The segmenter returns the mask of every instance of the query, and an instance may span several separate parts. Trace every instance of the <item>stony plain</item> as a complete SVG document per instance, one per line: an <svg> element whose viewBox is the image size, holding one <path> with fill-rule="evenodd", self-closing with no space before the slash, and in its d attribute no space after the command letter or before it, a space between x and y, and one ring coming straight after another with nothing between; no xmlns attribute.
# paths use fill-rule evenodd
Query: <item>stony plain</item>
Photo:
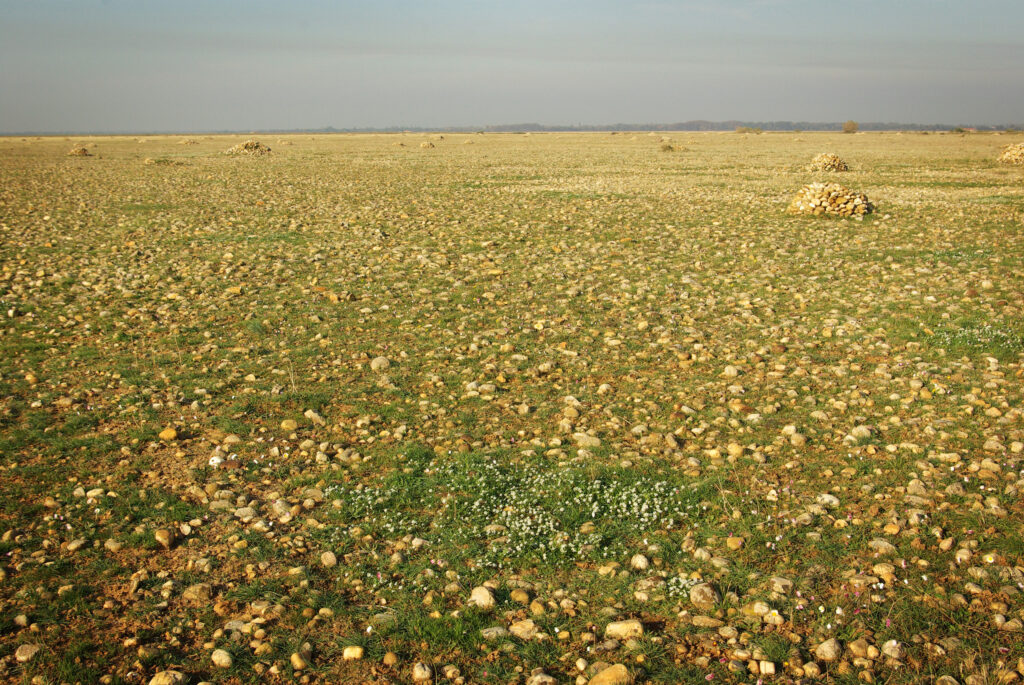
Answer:
<svg viewBox="0 0 1024 685"><path fill-rule="evenodd" d="M414 134L3 138L0 148L0 681L24 683L690 683L1010 683L1024 678L1024 409L1024 168L996 161L1001 149L1022 135L886 133ZM837 182L869 197L875 211L857 219L786 214L793 193L812 182ZM839 155L848 171L810 171L807 164L820 152ZM224 151L255 136L271 153L229 156Z"/></svg>

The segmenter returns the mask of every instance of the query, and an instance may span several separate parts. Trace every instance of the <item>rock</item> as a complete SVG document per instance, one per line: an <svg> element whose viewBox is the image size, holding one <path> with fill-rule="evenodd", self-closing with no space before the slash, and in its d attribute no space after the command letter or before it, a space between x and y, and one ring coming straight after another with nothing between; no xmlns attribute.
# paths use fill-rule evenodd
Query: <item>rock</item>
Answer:
<svg viewBox="0 0 1024 685"><path fill-rule="evenodd" d="M337 564L337 558L334 552L326 551L321 554L320 559L322 565L326 568L334 568Z"/></svg>
<svg viewBox="0 0 1024 685"><path fill-rule="evenodd" d="M713 608L717 603L721 601L721 597L715 588L708 583L701 583L692 587L689 593L689 598L692 604L698 608L705 610Z"/></svg>
<svg viewBox="0 0 1024 685"><path fill-rule="evenodd" d="M649 566L649 561L645 555L641 554L635 554L631 559L630 564L633 569L638 570L646 570Z"/></svg>
<svg viewBox="0 0 1024 685"><path fill-rule="evenodd" d="M895 554L898 550L892 544L880 538L876 538L868 543L868 547L877 553L885 555Z"/></svg>
<svg viewBox="0 0 1024 685"><path fill-rule="evenodd" d="M882 644L881 653L893 659L902 659L903 655L903 650L902 645L897 641L892 639Z"/></svg>
<svg viewBox="0 0 1024 685"><path fill-rule="evenodd" d="M493 641L501 639L508 636L510 634L508 630L501 626L498 626L481 629L481 636L488 641Z"/></svg>
<svg viewBox="0 0 1024 685"><path fill-rule="evenodd" d="M588 685L632 685L634 681L633 677L625 666L621 664L614 664L602 670L589 680Z"/></svg>
<svg viewBox="0 0 1024 685"><path fill-rule="evenodd" d="M820 644L814 651L816 658L828 663L838 660L842 654L842 647L836 639L832 638Z"/></svg>
<svg viewBox="0 0 1024 685"><path fill-rule="evenodd" d="M298 425L296 421L291 419L286 419L281 422L280 427L283 431L292 432L297 429Z"/></svg>
<svg viewBox="0 0 1024 685"><path fill-rule="evenodd" d="M840 500L833 495L826 493L822 493L817 496L815 501L820 505L828 509L834 508L840 506Z"/></svg>
<svg viewBox="0 0 1024 685"><path fill-rule="evenodd" d="M692 624L697 627L708 628L719 628L724 626L724 622L719 619L707 616L697 615L692 618Z"/></svg>
<svg viewBox="0 0 1024 685"><path fill-rule="evenodd" d="M386 666L391 667L395 666L398 662L398 656L393 652L389 651L383 656L382 663Z"/></svg>
<svg viewBox="0 0 1024 685"><path fill-rule="evenodd" d="M531 675L527 680L525 685L554 685L558 682L552 677L543 672L539 672Z"/></svg>
<svg viewBox="0 0 1024 685"><path fill-rule="evenodd" d="M538 634L539 629L532 619L525 619L514 623L510 625L509 630L515 636L523 640L531 640Z"/></svg>
<svg viewBox="0 0 1024 685"><path fill-rule="evenodd" d="M472 591L467 604L474 606L486 611L492 610L496 604L495 598L491 589L483 586L477 586Z"/></svg>
<svg viewBox="0 0 1024 685"><path fill-rule="evenodd" d="M530 602L530 597L528 593L524 590L520 588L516 588L510 592L510 599L520 604L524 605L528 605Z"/></svg>
<svg viewBox="0 0 1024 685"><path fill-rule="evenodd" d="M412 678L414 682L425 682L433 680L433 672L430 666L422 662L418 662L413 666L412 673Z"/></svg>
<svg viewBox="0 0 1024 685"><path fill-rule="evenodd" d="M15 651L15 658L18 663L26 663L32 660L41 649L43 647L38 644L21 644Z"/></svg>
<svg viewBox="0 0 1024 685"><path fill-rule="evenodd" d="M604 633L607 638L622 640L641 637L644 631L642 624L637 620L627 620L609 623L606 627Z"/></svg>
<svg viewBox="0 0 1024 685"><path fill-rule="evenodd" d="M291 665L294 670L300 671L308 667L308 663L306 659L302 654L296 652L291 654L290 661Z"/></svg>
<svg viewBox="0 0 1024 685"><path fill-rule="evenodd" d="M68 543L66 548L68 552L74 553L86 545L87 541L85 538L78 538Z"/></svg>
<svg viewBox="0 0 1024 685"><path fill-rule="evenodd" d="M731 536L727 538L726 543L728 549L735 551L742 549L745 543L744 538L740 537Z"/></svg>
<svg viewBox="0 0 1024 685"><path fill-rule="evenodd" d="M233 664L233 659L230 653L223 649L217 649L212 652L211 659L212 663L219 668L226 669L231 668Z"/></svg>
<svg viewBox="0 0 1024 685"><path fill-rule="evenodd" d="M934 681L934 685L960 685L958 681L954 677L947 675L943 675L938 678Z"/></svg>
<svg viewBox="0 0 1024 685"><path fill-rule="evenodd" d="M183 685L187 682L187 678L184 673L174 670L164 670L156 673L149 681L149 685Z"/></svg>
<svg viewBox="0 0 1024 685"><path fill-rule="evenodd" d="M122 543L113 538L109 538L104 542L104 546L108 551L116 553L121 550L123 546Z"/></svg>
<svg viewBox="0 0 1024 685"><path fill-rule="evenodd" d="M175 535L173 531L169 529L162 529L155 530L154 535L155 540L165 549L170 549L174 543L175 539Z"/></svg>
<svg viewBox="0 0 1024 685"><path fill-rule="evenodd" d="M786 578L777 576L770 579L770 586L772 591L780 594L787 595L791 593L793 589L793 582Z"/></svg>
<svg viewBox="0 0 1024 685"><path fill-rule="evenodd" d="M177 439L177 431L171 427L167 427L161 431L158 435L159 438L164 441L171 441Z"/></svg>
<svg viewBox="0 0 1024 685"><path fill-rule="evenodd" d="M364 655L364 649L362 646L352 645L344 647L342 655L343 660L349 661L352 660L361 660Z"/></svg>
<svg viewBox="0 0 1024 685"><path fill-rule="evenodd" d="M370 366L371 370L376 371L381 371L390 367L390 361L387 357L379 356L370 361Z"/></svg>
<svg viewBox="0 0 1024 685"><path fill-rule="evenodd" d="M574 433L572 436L578 447L583 448L594 448L598 447L602 444L600 439L585 433Z"/></svg>
<svg viewBox="0 0 1024 685"><path fill-rule="evenodd" d="M209 602L212 597L212 586L207 583L198 583L190 586L183 591L182 595L182 599L186 601L201 603Z"/></svg>

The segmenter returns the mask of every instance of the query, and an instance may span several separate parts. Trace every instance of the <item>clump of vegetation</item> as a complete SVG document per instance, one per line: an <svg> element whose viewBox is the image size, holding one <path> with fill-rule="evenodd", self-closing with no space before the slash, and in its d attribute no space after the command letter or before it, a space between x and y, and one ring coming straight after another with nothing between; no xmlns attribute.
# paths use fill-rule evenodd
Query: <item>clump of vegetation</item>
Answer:
<svg viewBox="0 0 1024 685"><path fill-rule="evenodd" d="M843 133L850 134L857 133L859 129L859 124L855 121L849 120L843 123L842 130Z"/></svg>
<svg viewBox="0 0 1024 685"><path fill-rule="evenodd" d="M807 168L808 171L844 172L849 170L847 163L837 155L832 153L821 153L813 158Z"/></svg>
<svg viewBox="0 0 1024 685"><path fill-rule="evenodd" d="M660 150L663 152L673 152L677 149L670 143L666 142L660 145Z"/></svg>
<svg viewBox="0 0 1024 685"><path fill-rule="evenodd" d="M238 155L244 155L259 156L271 153L271 148L254 139L250 139L233 146L226 151L227 154Z"/></svg>
<svg viewBox="0 0 1024 685"><path fill-rule="evenodd" d="M735 130L736 133L745 134L759 134L763 133L763 129L759 128L744 126L737 126Z"/></svg>
<svg viewBox="0 0 1024 685"><path fill-rule="evenodd" d="M67 154L70 156L90 156L91 154L87 148L83 146L76 146L71 148Z"/></svg>
<svg viewBox="0 0 1024 685"><path fill-rule="evenodd" d="M425 141L420 144L420 148L426 149L430 149L435 148L435 146L432 142L426 141Z"/></svg>
<svg viewBox="0 0 1024 685"><path fill-rule="evenodd" d="M1024 165L1024 143L1017 143L1006 146L998 157L998 161L1005 164L1016 165Z"/></svg>

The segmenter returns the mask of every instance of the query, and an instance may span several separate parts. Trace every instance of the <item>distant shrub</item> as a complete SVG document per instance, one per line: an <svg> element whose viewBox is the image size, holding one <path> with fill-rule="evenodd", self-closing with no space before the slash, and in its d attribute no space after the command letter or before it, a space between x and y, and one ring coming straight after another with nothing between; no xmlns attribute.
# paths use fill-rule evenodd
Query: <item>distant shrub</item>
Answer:
<svg viewBox="0 0 1024 685"><path fill-rule="evenodd" d="M842 132L850 134L859 132L859 127L858 123L852 120L848 120L843 124L842 128Z"/></svg>
<svg viewBox="0 0 1024 685"><path fill-rule="evenodd" d="M68 156L90 156L88 149L83 146L75 146L68 152Z"/></svg>
<svg viewBox="0 0 1024 685"><path fill-rule="evenodd" d="M660 145L660 150L663 152L675 152L675 147L671 144L666 142Z"/></svg>
<svg viewBox="0 0 1024 685"><path fill-rule="evenodd" d="M739 126L734 130L738 133L747 134L751 133L756 134L760 134L764 131L760 128L756 128L744 126Z"/></svg>

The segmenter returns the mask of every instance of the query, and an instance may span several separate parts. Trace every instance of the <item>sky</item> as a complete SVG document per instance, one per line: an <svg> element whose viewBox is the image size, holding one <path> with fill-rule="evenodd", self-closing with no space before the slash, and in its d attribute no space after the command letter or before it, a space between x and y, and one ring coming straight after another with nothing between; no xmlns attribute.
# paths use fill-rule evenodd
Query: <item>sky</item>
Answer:
<svg viewBox="0 0 1024 685"><path fill-rule="evenodd" d="M1024 0L551 0L333 0L0 0L0 132L139 132L381 127L437 127L537 123L548 125L681 122L693 119L761 121L842 121L963 124L1003 124L1024 122Z"/></svg>

